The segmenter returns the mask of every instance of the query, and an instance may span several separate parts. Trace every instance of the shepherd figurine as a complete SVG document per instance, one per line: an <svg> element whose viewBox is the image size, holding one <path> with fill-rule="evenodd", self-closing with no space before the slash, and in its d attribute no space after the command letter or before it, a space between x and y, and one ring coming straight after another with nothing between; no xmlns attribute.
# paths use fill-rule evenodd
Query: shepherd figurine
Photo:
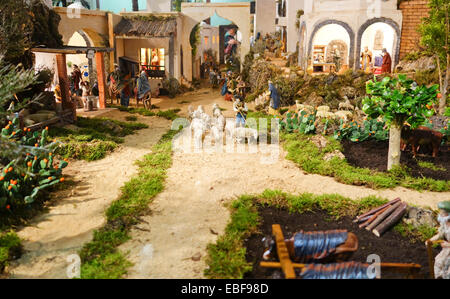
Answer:
<svg viewBox="0 0 450 299"><path fill-rule="evenodd" d="M437 234L430 239L426 241L426 245L430 248L432 243L439 242L442 248L441 252L436 256L434 263L434 277L437 278L450 279L450 201L442 201L438 205L440 212L438 219L440 226Z"/></svg>

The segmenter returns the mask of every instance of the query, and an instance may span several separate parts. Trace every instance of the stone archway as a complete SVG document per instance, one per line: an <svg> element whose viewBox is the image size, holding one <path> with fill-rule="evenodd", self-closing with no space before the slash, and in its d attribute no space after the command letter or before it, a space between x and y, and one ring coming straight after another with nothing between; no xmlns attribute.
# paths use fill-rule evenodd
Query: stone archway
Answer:
<svg viewBox="0 0 450 299"><path fill-rule="evenodd" d="M313 28L313 30L309 40L308 49L308 57L310 57L312 52L313 42L315 36L318 31L324 26L334 24L342 26L347 32L349 36L350 40L349 53L349 68L353 68L354 64L354 60L355 40L355 34L351 27L346 23L342 21L336 20L326 20L324 21L318 22Z"/></svg>
<svg viewBox="0 0 450 299"><path fill-rule="evenodd" d="M191 76L192 72L192 66L190 62L192 59L191 51L189 51L190 47L189 37L191 32L195 25L208 18L216 14L234 23L239 29L242 35L242 42L240 46L240 61L243 62L246 54L250 51L250 39L251 29L250 20L251 16L250 11L250 2L237 2L235 3L182 3L182 7L181 12L183 16L183 26L181 34L182 43L184 51L184 73L188 80L192 80Z"/></svg>
<svg viewBox="0 0 450 299"><path fill-rule="evenodd" d="M394 20L387 18L381 17L379 18L375 18L371 19L366 22L359 28L357 37L356 56L357 58L361 52L362 40L363 35L367 28L372 25L378 23L384 23L390 25L394 29L395 35L394 46L393 48L395 53L391 53L393 62L393 66L397 65L399 62L401 34L401 29L397 22L393 21ZM356 69L359 69L360 67L359 63L356 64Z"/></svg>
<svg viewBox="0 0 450 299"><path fill-rule="evenodd" d="M346 65L349 57L348 45L343 41L341 40L333 40L327 45L326 60L328 62L333 62L333 52L334 46L337 46L337 48L341 54L341 65ZM335 71L339 72L339 68Z"/></svg>

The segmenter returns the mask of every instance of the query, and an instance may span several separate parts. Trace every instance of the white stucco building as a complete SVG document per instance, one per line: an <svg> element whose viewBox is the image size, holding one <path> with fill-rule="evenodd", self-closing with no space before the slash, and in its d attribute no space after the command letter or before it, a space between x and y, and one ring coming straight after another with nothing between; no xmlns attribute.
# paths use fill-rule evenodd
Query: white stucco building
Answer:
<svg viewBox="0 0 450 299"><path fill-rule="evenodd" d="M399 56L402 20L402 12L397 9L397 0L375 0L371 1L361 0L293 0L303 3L304 14L300 19L300 28L299 41L300 45L299 56L299 64L304 67L313 57L315 46L328 46L333 43L345 44L345 60L343 64L350 68L359 69L361 51L366 45L373 53L373 62L375 62L375 57L381 52L381 48L386 48L393 58L393 66L399 62ZM330 49L325 48L325 53Z"/></svg>

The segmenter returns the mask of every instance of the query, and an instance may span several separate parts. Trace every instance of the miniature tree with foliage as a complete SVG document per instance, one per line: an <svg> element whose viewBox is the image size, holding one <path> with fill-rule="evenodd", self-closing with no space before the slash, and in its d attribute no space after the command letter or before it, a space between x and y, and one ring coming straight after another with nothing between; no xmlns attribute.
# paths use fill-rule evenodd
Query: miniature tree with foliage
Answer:
<svg viewBox="0 0 450 299"><path fill-rule="evenodd" d="M368 81L366 87L367 96L363 100L363 111L371 118L383 117L390 128L389 137L388 170L392 170L393 166L400 165L400 145L401 131L405 123L409 124L413 130L424 123L427 118L431 117L434 113L432 106L435 102L437 97L438 84L430 87L422 86L418 86L414 81L407 78L406 75L399 75L398 78L385 77L380 82L376 79Z"/></svg>
<svg viewBox="0 0 450 299"><path fill-rule="evenodd" d="M448 0L430 0L429 4L430 8L429 17L424 19L420 29L422 37L421 43L428 48L429 51L435 54L439 75L441 97L439 103L439 114L444 114L445 110L450 78L450 4Z"/></svg>

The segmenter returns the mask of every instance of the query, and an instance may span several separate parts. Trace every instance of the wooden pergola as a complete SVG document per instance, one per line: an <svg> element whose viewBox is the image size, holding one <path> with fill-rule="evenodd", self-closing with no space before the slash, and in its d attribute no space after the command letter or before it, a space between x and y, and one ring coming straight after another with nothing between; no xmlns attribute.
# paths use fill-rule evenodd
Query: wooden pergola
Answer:
<svg viewBox="0 0 450 299"><path fill-rule="evenodd" d="M57 72L59 80L59 84L61 89L62 103L62 107L63 111L72 111L73 122L76 120L76 104L71 101L69 94L69 82L67 72L66 55L71 54L83 54L95 56L97 68L97 76L99 92L99 109L106 109L106 81L105 70L104 53L109 53L114 51L114 48L94 47L86 47L66 46L62 48L40 48L42 47L32 48L32 52L37 53L56 54Z"/></svg>

